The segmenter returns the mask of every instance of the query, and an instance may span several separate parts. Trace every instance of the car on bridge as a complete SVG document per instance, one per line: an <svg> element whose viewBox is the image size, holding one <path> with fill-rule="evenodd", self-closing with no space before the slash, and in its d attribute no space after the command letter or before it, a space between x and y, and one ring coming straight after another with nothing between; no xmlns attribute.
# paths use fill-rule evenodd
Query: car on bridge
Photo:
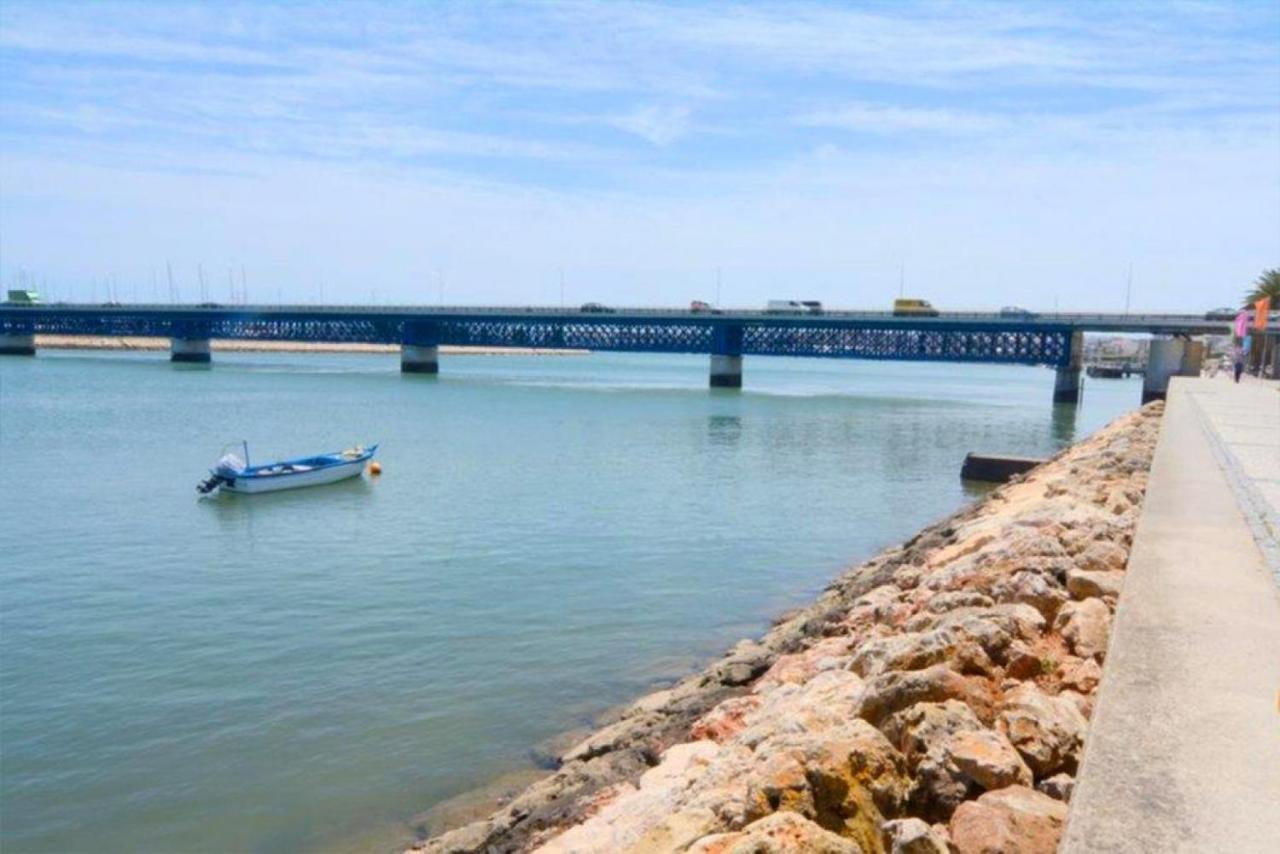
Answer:
<svg viewBox="0 0 1280 854"><path fill-rule="evenodd" d="M37 292L33 290L21 289L9 289L7 295L7 303L13 305L21 305L28 306L41 304L42 300Z"/></svg>
<svg viewBox="0 0 1280 854"><path fill-rule="evenodd" d="M603 304L596 302L583 303L579 310L583 313L614 313L615 310Z"/></svg>
<svg viewBox="0 0 1280 854"><path fill-rule="evenodd" d="M922 316L935 317L939 316L939 311L931 305L930 301L914 298L898 298L893 303L893 316Z"/></svg>
<svg viewBox="0 0 1280 854"><path fill-rule="evenodd" d="M819 315L823 313L823 307L821 301L811 300L768 300L766 307L766 313L775 314L783 314L790 313Z"/></svg>
<svg viewBox="0 0 1280 854"><path fill-rule="evenodd" d="M1001 309L999 313L1001 317L1010 318L1030 318L1035 317L1035 313L1027 309L1017 306L1006 306Z"/></svg>

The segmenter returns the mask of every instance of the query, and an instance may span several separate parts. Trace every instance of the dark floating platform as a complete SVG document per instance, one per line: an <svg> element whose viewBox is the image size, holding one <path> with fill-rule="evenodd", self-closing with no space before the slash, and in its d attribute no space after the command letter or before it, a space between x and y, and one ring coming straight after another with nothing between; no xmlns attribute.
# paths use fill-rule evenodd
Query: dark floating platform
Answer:
<svg viewBox="0 0 1280 854"><path fill-rule="evenodd" d="M1002 455L980 454L970 452L966 456L961 471L961 479L998 483L1006 482L1016 475L1021 474L1043 463L1045 459Z"/></svg>

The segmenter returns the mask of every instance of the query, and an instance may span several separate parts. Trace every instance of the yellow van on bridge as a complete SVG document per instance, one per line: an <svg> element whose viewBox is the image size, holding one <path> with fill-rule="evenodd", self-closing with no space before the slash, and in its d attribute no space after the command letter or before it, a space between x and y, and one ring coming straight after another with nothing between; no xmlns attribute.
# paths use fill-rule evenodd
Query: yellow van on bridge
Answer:
<svg viewBox="0 0 1280 854"><path fill-rule="evenodd" d="M894 300L893 311L894 316L928 316L935 317L939 315L939 311L927 300L911 298L900 298Z"/></svg>

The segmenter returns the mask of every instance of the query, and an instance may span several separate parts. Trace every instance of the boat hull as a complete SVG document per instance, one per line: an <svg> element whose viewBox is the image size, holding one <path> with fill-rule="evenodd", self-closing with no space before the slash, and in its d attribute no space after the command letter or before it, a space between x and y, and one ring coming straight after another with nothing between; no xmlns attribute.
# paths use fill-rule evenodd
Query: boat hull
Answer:
<svg viewBox="0 0 1280 854"><path fill-rule="evenodd" d="M220 487L223 491L242 494L253 494L316 486L335 482L359 476L367 464L369 457L363 457L352 461L299 472L289 472L271 475L252 475L235 477L230 483L223 482Z"/></svg>

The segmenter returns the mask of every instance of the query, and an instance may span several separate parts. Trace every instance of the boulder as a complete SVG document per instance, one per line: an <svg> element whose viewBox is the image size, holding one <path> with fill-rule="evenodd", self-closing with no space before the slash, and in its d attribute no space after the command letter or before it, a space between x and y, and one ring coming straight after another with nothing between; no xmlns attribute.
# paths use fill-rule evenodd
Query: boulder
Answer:
<svg viewBox="0 0 1280 854"><path fill-rule="evenodd" d="M1066 804L1024 786L1012 786L985 794L976 800L961 804L952 816L949 827L951 842L957 854L1053 854L1056 850L1067 815Z"/></svg>
<svg viewBox="0 0 1280 854"><path fill-rule="evenodd" d="M885 822L882 826L882 834L885 851L889 854L949 854L945 835L918 818L906 818Z"/></svg>
<svg viewBox="0 0 1280 854"><path fill-rule="evenodd" d="M997 732L989 730L968 730L953 734L946 745L948 757L962 775L970 779L983 789L991 790L1017 784L1028 786L1033 782L1031 772L1018 753L1005 737Z"/></svg>
<svg viewBox="0 0 1280 854"><path fill-rule="evenodd" d="M1110 540L1093 540L1077 558L1077 564L1083 569L1089 571L1103 571L1124 570L1128 557L1128 549Z"/></svg>
<svg viewBox="0 0 1280 854"><path fill-rule="evenodd" d="M1032 647L1021 641L1014 641L1006 653L1005 668L1006 675L1018 681L1033 679L1041 674L1043 669L1042 656Z"/></svg>
<svg viewBox="0 0 1280 854"><path fill-rule="evenodd" d="M958 671L989 673L993 668L993 659L1001 659L1013 638L1009 630L998 621L967 613L956 619L943 619L933 629L905 633L865 642L852 657L849 668L863 676L872 676L893 670L919 670L934 664L950 661Z"/></svg>
<svg viewBox="0 0 1280 854"><path fill-rule="evenodd" d="M762 702L761 697L754 695L743 695L725 700L697 720L691 727L690 738L695 740L707 739L721 744L746 727L745 719L747 715L759 708Z"/></svg>
<svg viewBox="0 0 1280 854"><path fill-rule="evenodd" d="M925 608L932 613L939 614L961 607L987 607L994 604L994 600L982 592L974 590L955 590L934 594L926 599Z"/></svg>
<svg viewBox="0 0 1280 854"><path fill-rule="evenodd" d="M809 852L816 854L862 854L862 848L855 842L842 837L793 812L777 812L753 822L739 832L714 834L700 839L686 850L692 854L794 854ZM674 850L655 848L651 851Z"/></svg>
<svg viewBox="0 0 1280 854"><path fill-rule="evenodd" d="M1040 781L1035 788L1042 793L1062 802L1069 802L1074 789L1075 778L1065 773L1060 773Z"/></svg>
<svg viewBox="0 0 1280 854"><path fill-rule="evenodd" d="M1072 656L1060 663L1058 670L1058 679L1063 688L1068 688L1083 694L1090 694L1096 689L1102 677L1102 669L1098 663L1092 659L1082 659Z"/></svg>
<svg viewBox="0 0 1280 854"><path fill-rule="evenodd" d="M827 828L839 829L840 835L857 840L868 850L876 850L883 816L897 814L904 805L910 785L905 759L880 732L863 720L853 719L817 732L783 733L760 744L755 751L752 768L747 775L744 820L748 823L770 813L787 810L801 814Z"/></svg>
<svg viewBox="0 0 1280 854"><path fill-rule="evenodd" d="M991 702L990 691L980 679L962 676L942 663L920 670L887 672L868 680L859 701L857 714L876 725L893 713L921 702L939 702L951 699L961 699L981 715L985 710L989 715Z"/></svg>
<svg viewBox="0 0 1280 854"><path fill-rule="evenodd" d="M1071 570L1067 576L1067 588L1072 597L1081 600L1090 598L1107 596L1118 597L1123 584L1124 572L1119 570L1096 571L1082 570Z"/></svg>
<svg viewBox="0 0 1280 854"><path fill-rule="evenodd" d="M635 852L664 852L684 850L698 840L723 828L718 818L710 809L703 807L696 807L672 813L643 835L639 841L628 850Z"/></svg>
<svg viewBox="0 0 1280 854"><path fill-rule="evenodd" d="M1025 570L1017 572L996 584L992 592L997 601L1003 603L1021 603L1033 607L1047 620L1052 620L1060 608L1067 600L1067 594L1056 581L1038 572Z"/></svg>
<svg viewBox="0 0 1280 854"><path fill-rule="evenodd" d="M999 724L1009 740L1037 778L1042 778L1062 770L1072 772L1076 769L1087 726L1085 718L1069 697L1045 695L1034 683L1024 683L1005 695L999 714Z"/></svg>
<svg viewBox="0 0 1280 854"><path fill-rule="evenodd" d="M1075 654L1083 658L1097 657L1100 661L1105 655L1108 642L1111 613L1105 602L1098 598L1088 598L1081 601L1068 603L1062 607L1055 620L1054 627L1068 643Z"/></svg>

